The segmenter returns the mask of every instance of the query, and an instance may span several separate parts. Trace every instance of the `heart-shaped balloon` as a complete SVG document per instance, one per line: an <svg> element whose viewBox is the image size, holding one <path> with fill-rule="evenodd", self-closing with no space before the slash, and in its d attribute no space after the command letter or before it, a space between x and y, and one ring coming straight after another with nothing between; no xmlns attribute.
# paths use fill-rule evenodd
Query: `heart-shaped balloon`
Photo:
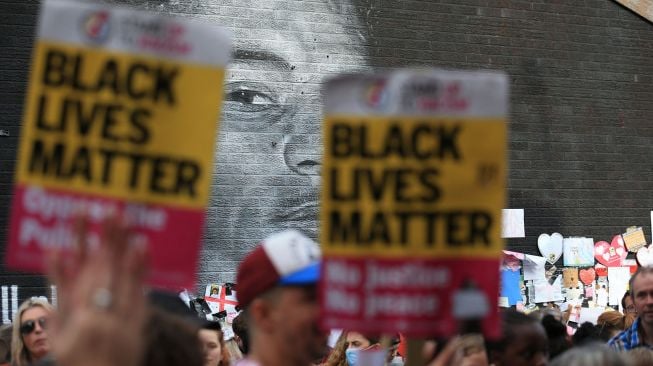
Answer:
<svg viewBox="0 0 653 366"><path fill-rule="evenodd" d="M542 255L550 264L554 264L562 255L563 251L563 236L558 233L554 233L550 235L548 234L541 234L538 238L538 247Z"/></svg>
<svg viewBox="0 0 653 366"><path fill-rule="evenodd" d="M627 251L624 245L624 242L621 235L615 235L610 244L604 241L595 242L595 248L594 255L598 262L608 267L612 267L621 266L622 262L627 257Z"/></svg>
<svg viewBox="0 0 653 366"><path fill-rule="evenodd" d="M653 248L649 247L642 247L637 251L636 258L639 265L643 267L647 267L653 265Z"/></svg>
<svg viewBox="0 0 653 366"><path fill-rule="evenodd" d="M582 282L586 285L588 285L592 284L596 277L596 273L593 267L588 269L584 269L580 270L579 277Z"/></svg>

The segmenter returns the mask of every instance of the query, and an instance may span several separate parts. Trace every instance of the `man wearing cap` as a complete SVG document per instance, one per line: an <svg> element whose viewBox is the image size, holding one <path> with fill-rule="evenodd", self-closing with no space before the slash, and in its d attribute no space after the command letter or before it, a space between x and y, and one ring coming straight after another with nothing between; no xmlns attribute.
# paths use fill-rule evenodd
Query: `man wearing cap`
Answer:
<svg viewBox="0 0 653 366"><path fill-rule="evenodd" d="M250 332L250 352L247 358L240 362L238 366L278 366L287 365L308 366L314 360L324 357L327 351L327 334L318 328L319 311L316 285L320 271L320 250L316 243L295 230L287 230L270 236L245 257L238 268L237 279L237 295L240 306L245 309Z"/></svg>

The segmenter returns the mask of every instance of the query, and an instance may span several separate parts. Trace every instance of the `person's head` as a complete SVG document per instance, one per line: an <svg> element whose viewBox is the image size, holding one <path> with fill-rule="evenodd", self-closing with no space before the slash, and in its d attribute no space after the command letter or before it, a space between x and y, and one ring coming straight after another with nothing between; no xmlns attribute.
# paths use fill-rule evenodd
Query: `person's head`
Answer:
<svg viewBox="0 0 653 366"><path fill-rule="evenodd" d="M620 332L625 329L625 318L623 314L617 311L606 311L599 315L597 319L597 324L598 334L600 338L606 342Z"/></svg>
<svg viewBox="0 0 653 366"><path fill-rule="evenodd" d="M629 286L635 309L642 323L646 326L653 326L653 267L639 267L635 274L630 279Z"/></svg>
<svg viewBox="0 0 653 366"><path fill-rule="evenodd" d="M239 266L237 276L239 305L245 308L250 338L250 354L258 358L272 357L283 360L288 365L306 365L315 360L325 356L327 351L327 334L319 329L319 310L316 284L319 277L320 251L316 243L295 230L287 230L270 236L246 256Z"/></svg>
<svg viewBox="0 0 653 366"><path fill-rule="evenodd" d="M547 364L548 360L548 341L546 333L543 327L538 320L521 313L514 310L507 310L502 313L502 329L503 333L500 339L491 341L491 340L486 341L486 347L490 362L497 366L543 366Z"/></svg>
<svg viewBox="0 0 653 366"><path fill-rule="evenodd" d="M22 303L15 315L13 326L11 353L12 361L16 366L25 366L41 359L50 352L50 342L48 338L47 329L48 324L53 312L53 308L44 298L31 298Z"/></svg>
<svg viewBox="0 0 653 366"><path fill-rule="evenodd" d="M572 337L572 342L574 347L580 346L591 343L603 341L600 335L600 328L593 324L589 322L583 322L580 326L576 331ZM608 342L605 339L604 342Z"/></svg>
<svg viewBox="0 0 653 366"><path fill-rule="evenodd" d="M548 338L549 350L549 356L553 358L569 349L571 345L567 337L567 331L566 326L559 321L552 315L546 315L542 318L541 322L546 332Z"/></svg>
<svg viewBox="0 0 653 366"><path fill-rule="evenodd" d="M198 330L198 335L203 352L205 361L204 366L230 366L230 355L224 344L223 333L219 322L207 322Z"/></svg>
<svg viewBox="0 0 653 366"><path fill-rule="evenodd" d="M621 300L621 304L623 311L624 314L637 314L634 304L630 290L627 290L624 294Z"/></svg>
<svg viewBox="0 0 653 366"><path fill-rule="evenodd" d="M560 311L559 307L555 306L547 306L540 309L534 311L528 314L531 317L541 321L546 315L550 315L554 317L557 321L561 322L565 321L565 315ZM567 319L569 317L567 314Z"/></svg>
<svg viewBox="0 0 653 366"><path fill-rule="evenodd" d="M366 335L355 331L343 331L344 341L344 346L345 354L344 356L349 366L355 366L359 351L364 350L371 349L375 347L381 347L382 340L379 337ZM386 356L386 361L389 363L398 354L396 353L400 340L399 334L389 339L388 352Z"/></svg>
<svg viewBox="0 0 653 366"><path fill-rule="evenodd" d="M246 316L242 310L232 321L232 327L234 334L234 339L240 351L243 355L247 355L249 352L249 338L248 329L246 321Z"/></svg>
<svg viewBox="0 0 653 366"><path fill-rule="evenodd" d="M359 351L368 349L371 347L379 345L379 340L375 338L368 337L360 333L353 331L347 331L345 337L345 357L348 366L355 366L357 362L358 356Z"/></svg>
<svg viewBox="0 0 653 366"><path fill-rule="evenodd" d="M631 366L648 366L653 365L653 350L645 347L638 347L627 352L628 359L631 361Z"/></svg>
<svg viewBox="0 0 653 366"><path fill-rule="evenodd" d="M217 287L212 287L211 290L211 295L218 295L219 293L219 291Z"/></svg>
<svg viewBox="0 0 653 366"><path fill-rule="evenodd" d="M155 307L150 308L150 315L144 330L144 334L146 345L143 366L204 366L204 362L202 350L197 334L199 328L189 320Z"/></svg>
<svg viewBox="0 0 653 366"><path fill-rule="evenodd" d="M553 359L549 366L630 366L631 364L624 353L616 352L605 345L600 343L594 343L585 346L573 348L558 357Z"/></svg>
<svg viewBox="0 0 653 366"><path fill-rule="evenodd" d="M379 344L379 339L375 338L368 337L360 333L353 331L346 331L346 350L359 350L368 348L373 345Z"/></svg>

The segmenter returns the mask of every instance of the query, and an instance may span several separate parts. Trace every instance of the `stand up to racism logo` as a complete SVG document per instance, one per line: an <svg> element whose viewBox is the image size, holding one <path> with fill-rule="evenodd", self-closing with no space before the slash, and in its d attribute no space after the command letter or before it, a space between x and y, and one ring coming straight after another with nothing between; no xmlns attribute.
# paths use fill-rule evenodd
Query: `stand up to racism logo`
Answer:
<svg viewBox="0 0 653 366"><path fill-rule="evenodd" d="M105 10L100 10L98 11L93 11L85 14L82 18L81 25L82 31L88 40L98 44L103 43L109 38L110 30L110 12Z"/></svg>

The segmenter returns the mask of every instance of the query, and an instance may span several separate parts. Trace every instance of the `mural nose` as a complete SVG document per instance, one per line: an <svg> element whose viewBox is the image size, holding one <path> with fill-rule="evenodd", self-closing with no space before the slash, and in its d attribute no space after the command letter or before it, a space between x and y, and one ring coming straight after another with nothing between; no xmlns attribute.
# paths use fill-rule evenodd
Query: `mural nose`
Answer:
<svg viewBox="0 0 653 366"><path fill-rule="evenodd" d="M288 135L284 140L284 159L285 163L290 170L296 174L304 176L313 176L318 177L320 173L321 161L321 145L316 141L317 137L310 135Z"/></svg>

